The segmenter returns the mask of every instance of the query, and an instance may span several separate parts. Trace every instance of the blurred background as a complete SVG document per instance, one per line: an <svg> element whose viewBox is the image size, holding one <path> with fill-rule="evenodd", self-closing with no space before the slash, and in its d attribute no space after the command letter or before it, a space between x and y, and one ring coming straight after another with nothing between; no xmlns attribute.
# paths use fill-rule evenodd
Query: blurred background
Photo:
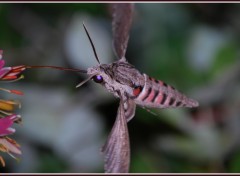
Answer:
<svg viewBox="0 0 240 176"><path fill-rule="evenodd" d="M240 63L239 59L240 43L240 4L173 4L136 3L126 58L142 72L161 80L173 86L190 97L199 101L201 107L194 109L179 108L175 109L153 109L157 117L138 106L135 118L128 123L131 147L131 161L130 172L137 173L142 173L235 172L240 172ZM1 87L13 88L23 91L25 96L17 96L23 107L17 112L23 116L23 126L15 125L17 130L13 137L21 145L22 155L19 163L6 155L6 168L0 168L0 172L34 172L94 173L103 172L103 156L99 151L105 142L115 120L119 101L99 85L91 81L76 90L75 86L87 76L83 74L49 69L31 69L24 72L24 79L15 83L5 84ZM23 65L51 65L84 69L97 64L89 42L82 26L84 21L94 42L99 57L102 63L110 63L116 60L112 50L111 18L108 12L107 4L96 3L32 4L7 4L0 4L0 48L4 50L3 58L8 66Z"/></svg>

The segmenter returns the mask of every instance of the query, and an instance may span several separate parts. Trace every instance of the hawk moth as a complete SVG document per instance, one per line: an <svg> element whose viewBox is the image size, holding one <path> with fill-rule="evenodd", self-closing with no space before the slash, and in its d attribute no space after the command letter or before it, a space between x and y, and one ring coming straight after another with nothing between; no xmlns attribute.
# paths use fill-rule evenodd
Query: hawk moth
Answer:
<svg viewBox="0 0 240 176"><path fill-rule="evenodd" d="M80 83L77 87L81 86L86 82L91 79L100 84L116 97L120 99L120 102L115 122L107 141L103 147L102 150L105 156L105 172L110 173L126 173L129 171L130 159L130 148L127 124L134 116L135 114L136 105L149 108L160 108L183 107L188 107L190 108L198 106L198 102L189 98L171 86L162 81L153 78L143 73L140 73L134 66L129 63L125 57L129 36L129 32L132 21L134 6L133 4L111 4L112 21L113 39L113 44L116 56L118 57L118 60L110 64L101 64L97 55L95 48L88 32L84 24L82 24L88 37L99 65L87 69L88 79Z"/></svg>
<svg viewBox="0 0 240 176"><path fill-rule="evenodd" d="M26 66L26 68L53 68L63 70L67 70L79 72L88 74L88 78L76 86L79 87L91 79L100 84L116 97L120 99L120 101L116 119L109 136L105 144L102 148L105 163L104 166L105 172L110 173L125 173L129 172L130 160L130 144L127 123L134 117L135 113L136 105L146 108L164 108L187 107L191 108L198 106L198 102L188 97L177 90L173 87L160 80L157 80L137 70L134 66L129 63L125 57L129 36L129 32L131 27L134 10L134 4L126 3L121 3L119 4L115 3L110 5L110 9L112 17L113 47L118 60L110 64L101 64L97 55L95 47L85 25L83 24L84 29L92 46L95 57L99 65L91 67L86 70L75 69L71 69L53 66Z"/></svg>

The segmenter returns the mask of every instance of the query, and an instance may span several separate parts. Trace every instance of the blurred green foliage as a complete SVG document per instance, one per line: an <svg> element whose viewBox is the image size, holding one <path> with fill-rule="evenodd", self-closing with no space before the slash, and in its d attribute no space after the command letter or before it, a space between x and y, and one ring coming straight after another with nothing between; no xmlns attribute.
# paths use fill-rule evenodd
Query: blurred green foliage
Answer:
<svg viewBox="0 0 240 176"><path fill-rule="evenodd" d="M140 71L148 74L156 79L160 79L172 85L186 94L190 94L194 90L212 83L217 76L224 74L226 70L237 63L239 59L239 30L234 23L239 17L240 5L233 4L229 4L224 8L225 4L145 4L138 3L136 6L136 12L131 32L127 54L128 61L134 64ZM229 157L225 153L215 159L205 157L207 148L202 148L203 145L198 144L202 142L196 131L210 131L209 136L213 135L217 133L216 141L226 132L218 129L214 132L216 126L222 126L218 122L214 122L214 128L210 127L205 130L204 125L194 119L194 112L198 110L191 111L184 109L177 111L160 110L156 111L158 115L157 117L145 110L138 108L136 112L136 116L129 124L129 129L131 144L131 167L130 171L134 173L183 172L239 172L240 168L240 152L231 151L235 154ZM60 21L68 19L74 14L78 12L83 12L97 18L101 17L106 20L101 24L106 26L110 26L111 21L106 8L106 4L98 3L65 3L61 4L53 3L43 4L34 3L16 4L0 4L0 22L1 26L0 39L0 47L5 53L9 53L25 47L27 52L29 44L26 38L13 25L14 21L9 18L16 9L24 11L26 9L33 13L56 31ZM208 69L202 69L200 64L193 65L196 61L188 56L187 52L192 44L190 39L194 37L194 30L199 28L201 25L210 27L231 35L230 39L225 42L222 46L214 51L213 57L207 60ZM42 154L39 150L39 160L40 164L36 172L69 172L67 163L51 152ZM109 102L102 102L103 106L98 105L105 116L112 116L104 119L107 125L106 133L110 131L117 110L118 102L113 101ZM169 144L174 152L161 148L158 140L166 136L170 139L174 145ZM52 82L47 86L66 86L60 77L58 83ZM33 82L38 73L32 71L31 77L23 83ZM9 58L18 63L17 57L18 53L15 53L15 55ZM205 103L203 109L212 108L212 104ZM71 81L74 80L73 75L65 75L65 81L71 76ZM102 168L90 170L89 172L101 172ZM11 171L10 167L3 171ZM202 49L202 54L206 51ZM84 88L89 88L86 84ZM72 94L77 93L72 90ZM185 121L186 126L182 125ZM197 129L203 126L203 129ZM217 102L221 104L225 102Z"/></svg>

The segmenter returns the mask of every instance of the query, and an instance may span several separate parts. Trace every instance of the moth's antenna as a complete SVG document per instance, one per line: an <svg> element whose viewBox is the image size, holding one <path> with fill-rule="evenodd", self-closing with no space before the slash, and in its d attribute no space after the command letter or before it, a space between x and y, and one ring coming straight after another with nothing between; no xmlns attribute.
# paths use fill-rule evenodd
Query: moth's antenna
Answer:
<svg viewBox="0 0 240 176"><path fill-rule="evenodd" d="M98 58L95 47L90 36L84 23L83 22L83 26L86 33L91 44L92 48L94 52L95 57L99 64L100 64L99 58Z"/></svg>

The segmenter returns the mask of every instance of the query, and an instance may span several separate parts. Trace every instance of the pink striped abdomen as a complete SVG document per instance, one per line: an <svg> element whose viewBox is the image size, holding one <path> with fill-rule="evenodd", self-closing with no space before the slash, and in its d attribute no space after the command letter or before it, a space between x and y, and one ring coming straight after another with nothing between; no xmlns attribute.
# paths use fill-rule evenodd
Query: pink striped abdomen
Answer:
<svg viewBox="0 0 240 176"><path fill-rule="evenodd" d="M136 104L147 107L152 108L159 108L178 107L196 107L198 106L198 102L187 97L183 94L179 92L171 86L159 80L155 80L155 79L150 77L145 74L144 73L145 80L145 84L143 87L139 87L135 88L133 92L135 96L134 100Z"/></svg>

